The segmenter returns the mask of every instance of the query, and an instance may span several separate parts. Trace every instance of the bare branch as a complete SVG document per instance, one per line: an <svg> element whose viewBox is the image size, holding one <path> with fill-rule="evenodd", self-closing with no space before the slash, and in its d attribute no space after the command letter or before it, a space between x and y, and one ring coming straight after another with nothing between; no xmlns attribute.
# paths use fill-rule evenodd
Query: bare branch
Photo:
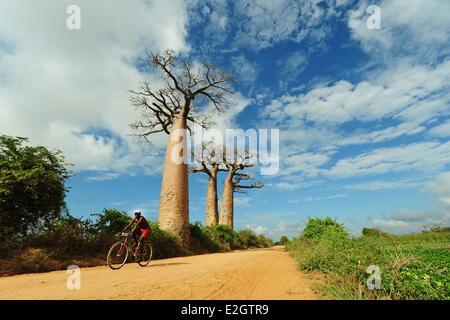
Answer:
<svg viewBox="0 0 450 320"><path fill-rule="evenodd" d="M212 124L211 117L200 113L196 110L198 106L192 105L192 102L198 94L204 97L211 103L217 111L222 111L228 103L227 98L232 91L231 85L235 81L227 73L208 64L203 64L195 67L189 60L178 64L175 52L167 49L163 54L152 53L147 56L147 61L151 62L152 66L161 73L165 86L159 89L152 89L148 82L141 83L137 90L130 90L130 104L140 111L144 120L131 124L137 135L147 139L150 135L161 132L169 134L173 124L174 117L181 113L188 122L187 128L191 133L191 125L197 124L204 128L209 128Z"/></svg>

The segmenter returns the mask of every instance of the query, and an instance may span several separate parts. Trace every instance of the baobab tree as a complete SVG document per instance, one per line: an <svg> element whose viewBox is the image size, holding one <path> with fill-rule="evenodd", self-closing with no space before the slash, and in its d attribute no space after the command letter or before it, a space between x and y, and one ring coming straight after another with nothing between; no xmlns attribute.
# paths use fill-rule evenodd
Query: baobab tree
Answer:
<svg viewBox="0 0 450 320"><path fill-rule="evenodd" d="M243 152L235 151L233 159L230 159L226 157L223 158L223 162L227 169L227 175L225 179L222 197L221 208L219 216L219 224L226 225L233 229L234 225L234 192L242 192L246 189L262 188L263 184L259 182L255 182L249 185L242 185L241 182L245 180L247 181L252 180L251 176L242 172L245 168L249 168L255 165L249 161L252 157L248 152Z"/></svg>
<svg viewBox="0 0 450 320"><path fill-rule="evenodd" d="M202 143L199 147L193 150L193 155L196 161L196 162L200 164L189 169L189 173L204 173L208 175L208 182L206 198L206 213L205 226L213 226L218 224L219 220L217 186L217 174L221 171L228 171L220 167L223 163L222 150L220 146L213 145L212 143Z"/></svg>
<svg viewBox="0 0 450 320"><path fill-rule="evenodd" d="M161 229L170 231L181 240L182 244L188 245L190 238L189 227L188 180L186 133L195 123L207 129L211 124L208 118L199 114L199 108L206 105L212 105L216 111L223 111L228 104L226 99L230 93L233 80L225 71L208 64L202 64L195 66L188 61L179 62L173 51L168 50L161 54L153 53L148 58L148 62L160 73L164 84L162 88L151 88L148 82L141 83L137 90L131 90L130 102L142 114L142 120L131 124L137 135L142 137L149 141L151 135L163 132L169 135L164 163L160 200L158 223Z"/></svg>

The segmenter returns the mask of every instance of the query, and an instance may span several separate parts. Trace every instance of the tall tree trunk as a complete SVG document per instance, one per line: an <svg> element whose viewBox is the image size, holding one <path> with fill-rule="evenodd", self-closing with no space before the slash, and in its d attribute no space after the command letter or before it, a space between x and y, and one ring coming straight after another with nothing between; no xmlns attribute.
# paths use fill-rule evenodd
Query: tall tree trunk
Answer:
<svg viewBox="0 0 450 320"><path fill-rule="evenodd" d="M219 167L218 165L213 165L210 170L208 182L208 188L206 198L206 226L213 226L218 224L219 215L218 214L218 208L217 185L217 174Z"/></svg>
<svg viewBox="0 0 450 320"><path fill-rule="evenodd" d="M223 191L221 207L219 219L219 224L226 225L233 229L233 222L234 216L233 218L234 205L233 201L234 195L234 188L232 178L233 180L233 173L232 169L230 169L224 183L224 189Z"/></svg>
<svg viewBox="0 0 450 320"><path fill-rule="evenodd" d="M171 232L180 240L183 245L187 246L190 240L189 219L188 190L188 176L187 161L180 161L187 158L186 127L186 119L181 113L173 119L173 124L167 145L162 182L160 198L159 216L158 221L160 228Z"/></svg>

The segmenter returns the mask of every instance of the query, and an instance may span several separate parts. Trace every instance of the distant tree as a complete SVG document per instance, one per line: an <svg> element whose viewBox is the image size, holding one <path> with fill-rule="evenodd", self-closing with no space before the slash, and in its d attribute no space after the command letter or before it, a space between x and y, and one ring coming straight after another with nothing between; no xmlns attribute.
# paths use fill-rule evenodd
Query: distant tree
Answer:
<svg viewBox="0 0 450 320"><path fill-rule="evenodd" d="M323 237L328 237L332 236L337 238L335 239L345 239L349 237L349 235L347 231L343 225L339 223L334 219L330 217L322 218L317 218L309 217L305 227L301 234L302 239L314 240L319 239Z"/></svg>
<svg viewBox="0 0 450 320"><path fill-rule="evenodd" d="M223 164L222 150L220 146L217 146L209 142L210 143L203 143L197 148L192 151L193 155L198 165L192 166L189 170L190 173L206 173L208 176L208 182L206 200L206 217L205 222L206 226L212 226L217 225L219 220L217 186L217 176L219 171L228 171L219 167Z"/></svg>
<svg viewBox="0 0 450 320"><path fill-rule="evenodd" d="M270 239L261 234L257 236L258 245L264 247L270 247L274 245L272 239Z"/></svg>
<svg viewBox="0 0 450 320"><path fill-rule="evenodd" d="M430 228L431 233L432 232L448 232L450 231L450 227L448 227L437 225L435 225Z"/></svg>
<svg viewBox="0 0 450 320"><path fill-rule="evenodd" d="M40 223L48 223L61 215L65 210L65 197L67 190L64 184L70 176L70 172L67 168L67 164L61 151L52 151L43 146L33 147L24 145L29 139L0 135L0 239L14 235L24 235Z"/></svg>
<svg viewBox="0 0 450 320"><path fill-rule="evenodd" d="M249 160L254 157L248 151L236 150L226 150L224 153L223 162L227 170L227 174L224 183L221 206L219 217L219 224L226 225L233 229L234 223L234 192L242 193L246 193L246 190L263 188L264 184L260 182L254 182L250 184L243 184L240 182L253 180L251 176L241 172L247 168L253 167L255 165Z"/></svg>
<svg viewBox="0 0 450 320"><path fill-rule="evenodd" d="M382 235L382 232L377 228L363 228L362 231L362 235L365 236L378 236Z"/></svg>
<svg viewBox="0 0 450 320"><path fill-rule="evenodd" d="M279 239L279 243L282 245L285 245L289 240L287 236L281 236L280 241Z"/></svg>
<svg viewBox="0 0 450 320"><path fill-rule="evenodd" d="M114 209L104 209L102 213L98 214L94 214L94 216L97 216L97 220L94 226L97 231L101 234L114 234L123 230L125 226L129 223L131 219L127 212Z"/></svg>
<svg viewBox="0 0 450 320"><path fill-rule="evenodd" d="M244 229L239 231L239 240L242 246L245 248L257 247L258 245L258 240L257 236L254 231L253 231L249 229Z"/></svg>

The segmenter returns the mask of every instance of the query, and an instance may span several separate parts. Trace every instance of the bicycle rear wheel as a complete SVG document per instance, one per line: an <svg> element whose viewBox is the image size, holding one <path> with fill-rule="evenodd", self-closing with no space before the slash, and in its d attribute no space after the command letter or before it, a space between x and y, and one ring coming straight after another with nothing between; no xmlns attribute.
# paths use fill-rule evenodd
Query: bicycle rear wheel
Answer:
<svg viewBox="0 0 450 320"><path fill-rule="evenodd" d="M110 248L110 249L107 256L107 262L110 268L114 270L120 269L126 262L128 257L129 252L127 243L120 241L116 243Z"/></svg>
<svg viewBox="0 0 450 320"><path fill-rule="evenodd" d="M136 257L136 261L140 266L144 266L148 265L152 258L152 247L149 243L145 243L140 249L139 255Z"/></svg>

